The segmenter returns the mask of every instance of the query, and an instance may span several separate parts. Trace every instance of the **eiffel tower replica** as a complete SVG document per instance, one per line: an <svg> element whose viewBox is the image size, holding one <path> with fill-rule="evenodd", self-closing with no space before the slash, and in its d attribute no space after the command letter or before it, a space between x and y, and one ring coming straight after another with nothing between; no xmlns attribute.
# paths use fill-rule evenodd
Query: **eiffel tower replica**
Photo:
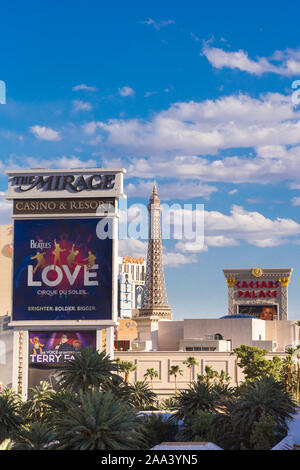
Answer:
<svg viewBox="0 0 300 470"><path fill-rule="evenodd" d="M145 348L155 350L157 347L158 321L163 320L172 320L172 316L171 309L168 303L165 282L162 255L161 228L161 210L160 199L157 192L156 184L154 184L152 194L148 205L149 217L149 233L146 270L145 288L143 293L142 304L137 317L134 318L138 326L138 342L146 342ZM150 347L149 342L152 342L152 347Z"/></svg>

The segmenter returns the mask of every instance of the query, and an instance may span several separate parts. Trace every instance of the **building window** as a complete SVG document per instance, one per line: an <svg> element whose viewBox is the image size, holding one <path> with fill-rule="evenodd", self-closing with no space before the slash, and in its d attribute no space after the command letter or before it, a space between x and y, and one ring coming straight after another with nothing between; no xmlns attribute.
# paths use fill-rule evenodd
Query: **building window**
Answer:
<svg viewBox="0 0 300 470"><path fill-rule="evenodd" d="M186 347L185 350L188 351L215 351L216 349L216 347L203 347L205 346L201 347L196 346L194 347Z"/></svg>
<svg viewBox="0 0 300 470"><path fill-rule="evenodd" d="M130 349L130 341L128 340L115 340L114 343L114 349L120 351L126 351Z"/></svg>

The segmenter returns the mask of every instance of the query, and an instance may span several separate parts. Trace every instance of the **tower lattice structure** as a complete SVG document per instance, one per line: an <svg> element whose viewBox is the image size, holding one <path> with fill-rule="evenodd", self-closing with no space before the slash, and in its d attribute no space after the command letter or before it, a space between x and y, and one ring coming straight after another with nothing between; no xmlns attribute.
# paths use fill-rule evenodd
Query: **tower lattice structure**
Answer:
<svg viewBox="0 0 300 470"><path fill-rule="evenodd" d="M172 319L171 309L168 303L164 274L162 255L161 226L161 210L160 199L157 192L156 184L154 184L152 194L148 205L149 217L149 234L147 255L146 272L145 285L142 302L142 307L139 311L139 317L147 317L154 316L166 319Z"/></svg>

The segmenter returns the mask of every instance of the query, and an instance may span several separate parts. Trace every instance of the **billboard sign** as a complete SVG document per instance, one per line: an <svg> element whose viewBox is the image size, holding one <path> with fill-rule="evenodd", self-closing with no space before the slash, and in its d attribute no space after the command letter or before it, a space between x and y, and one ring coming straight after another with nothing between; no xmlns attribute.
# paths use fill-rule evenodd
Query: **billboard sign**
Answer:
<svg viewBox="0 0 300 470"><path fill-rule="evenodd" d="M265 320L273 320L278 318L277 313L277 305L252 305L248 304L250 305L239 305L239 314L245 314L249 315Z"/></svg>
<svg viewBox="0 0 300 470"><path fill-rule="evenodd" d="M112 320L112 239L108 238L100 240L96 233L97 225L101 218L81 218L79 219L57 219L15 220L14 225L14 233L13 262L14 266L13 283L13 310L12 321L87 320Z"/></svg>
<svg viewBox="0 0 300 470"><path fill-rule="evenodd" d="M135 308L137 309L141 309L142 307L142 301L144 289L144 285L135 285Z"/></svg>
<svg viewBox="0 0 300 470"><path fill-rule="evenodd" d="M13 201L13 215L16 217L34 216L47 215L53 216L58 215L67 215L71 214L76 215L88 214L94 216L100 212L107 212L109 206L112 210L115 206L115 200L112 198L80 198L82 199L70 198L66 199L58 198L56 199L17 199Z"/></svg>
<svg viewBox="0 0 300 470"><path fill-rule="evenodd" d="M79 352L81 348L84 348L90 346L96 351L96 335L95 331L74 331L60 332L56 331L52 332L46 331L31 331L29 334L29 365L54 368L60 365L67 360L74 358L74 353Z"/></svg>
<svg viewBox="0 0 300 470"><path fill-rule="evenodd" d="M23 171L6 171L9 177L7 199L44 198L63 198L106 197L123 197L123 179L124 169L116 169L112 170L96 168L95 169L61 170L46 170L42 169Z"/></svg>

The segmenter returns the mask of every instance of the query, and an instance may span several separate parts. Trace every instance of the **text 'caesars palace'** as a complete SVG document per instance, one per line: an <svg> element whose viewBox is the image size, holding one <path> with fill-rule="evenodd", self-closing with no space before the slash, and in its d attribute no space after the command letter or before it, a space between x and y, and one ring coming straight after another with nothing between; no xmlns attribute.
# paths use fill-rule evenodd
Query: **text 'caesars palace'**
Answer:
<svg viewBox="0 0 300 470"><path fill-rule="evenodd" d="M190 318L187 310L183 320L172 320L172 306L168 301L163 265L161 231L161 206L158 187L154 183L148 206L149 233L147 254L142 258L131 252L123 257L119 256L118 240L120 199L126 197L123 190L124 169L87 168L68 170L35 169L8 171L8 186L7 199L12 201L12 224L0 226L0 382L2 386L11 386L25 398L30 387L38 385L41 380L48 380L55 388L58 369L63 361L72 358L73 352L87 346L106 351L109 356L132 362L138 367L131 374L130 381L142 380L148 368L154 368L159 374L154 380L154 390L161 398L173 394L174 384L168 372L173 365L179 365L183 373L178 379L178 388L185 388L190 381L190 371L183 364L189 356L195 357L197 362L192 371L194 379L205 371L207 364L219 372L223 369L230 377L234 386L244 379L233 350L243 344L268 350L267 359L276 356L283 358L288 347L298 346L300 334L297 322L288 319L288 288L293 268L253 266L242 269L224 269L224 287L228 293L228 302L220 318ZM109 236L99 236L99 226L103 228Z"/></svg>

